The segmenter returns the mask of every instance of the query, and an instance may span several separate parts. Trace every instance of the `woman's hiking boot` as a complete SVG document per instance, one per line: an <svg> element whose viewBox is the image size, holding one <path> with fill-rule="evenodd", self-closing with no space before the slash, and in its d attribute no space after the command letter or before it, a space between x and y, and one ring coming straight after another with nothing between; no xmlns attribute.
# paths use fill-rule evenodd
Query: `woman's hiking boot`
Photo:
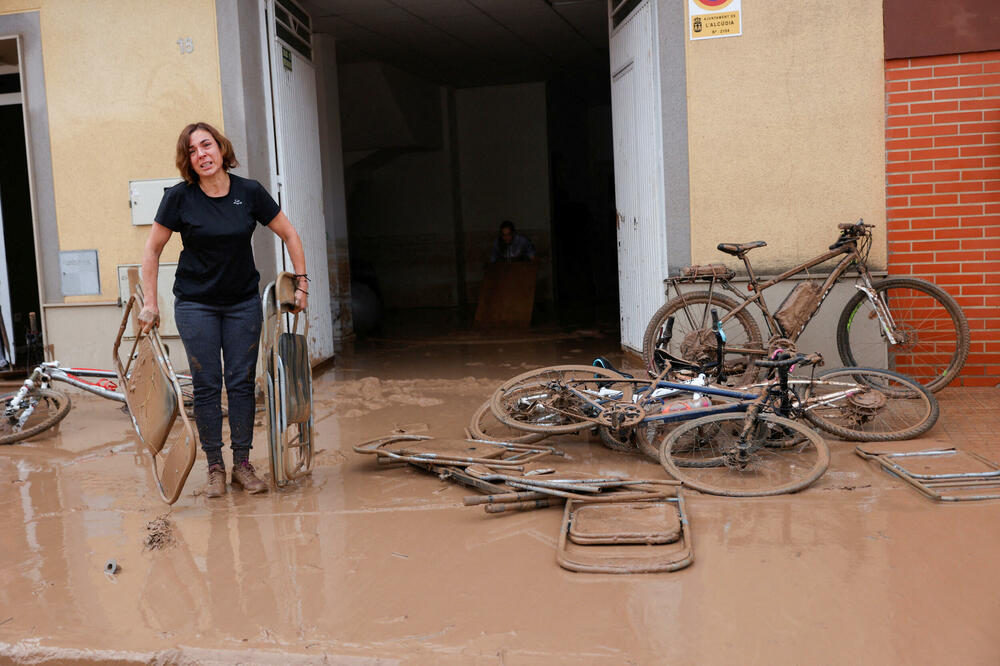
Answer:
<svg viewBox="0 0 1000 666"><path fill-rule="evenodd" d="M205 496L209 498L215 498L223 496L226 492L226 475L224 465L214 464L209 466L208 471L208 482L205 488Z"/></svg>
<svg viewBox="0 0 1000 666"><path fill-rule="evenodd" d="M231 482L234 488L239 487L251 494L263 493L268 490L267 484L256 476L254 466L247 460L235 462L231 477Z"/></svg>

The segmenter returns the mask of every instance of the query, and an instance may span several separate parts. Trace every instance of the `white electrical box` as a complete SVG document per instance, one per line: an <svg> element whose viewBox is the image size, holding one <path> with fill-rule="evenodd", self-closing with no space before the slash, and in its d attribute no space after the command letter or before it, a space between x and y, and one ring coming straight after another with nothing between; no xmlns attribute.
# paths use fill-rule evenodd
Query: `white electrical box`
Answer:
<svg viewBox="0 0 1000 666"><path fill-rule="evenodd" d="M172 291L177 263L160 263L157 278L157 303L160 315L159 333L163 337L180 337L174 318L174 296ZM140 269L140 264L118 265L119 298L122 309L126 305L131 295L129 287L128 272L130 268ZM134 338L135 331L130 326L125 337Z"/></svg>
<svg viewBox="0 0 1000 666"><path fill-rule="evenodd" d="M91 250L59 251L59 262L61 278L61 293L65 296L101 294L99 275L98 258L98 250Z"/></svg>
<svg viewBox="0 0 1000 666"><path fill-rule="evenodd" d="M152 224L165 190L180 182L181 178L170 178L166 179L134 180L129 182L129 189L132 224L136 226Z"/></svg>

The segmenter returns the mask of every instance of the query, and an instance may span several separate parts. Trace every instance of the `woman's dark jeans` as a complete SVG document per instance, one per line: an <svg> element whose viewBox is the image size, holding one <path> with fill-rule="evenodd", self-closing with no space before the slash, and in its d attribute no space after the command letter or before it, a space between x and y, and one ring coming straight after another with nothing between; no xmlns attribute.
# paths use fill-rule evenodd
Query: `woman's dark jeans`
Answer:
<svg viewBox="0 0 1000 666"><path fill-rule="evenodd" d="M246 459L252 444L255 409L254 388L259 341L262 323L261 299L256 295L244 301L230 305L209 305L175 298L175 321L187 354L194 390L194 414L202 448L211 463L221 463L222 433L221 391L224 374L228 403L228 415L234 460Z"/></svg>

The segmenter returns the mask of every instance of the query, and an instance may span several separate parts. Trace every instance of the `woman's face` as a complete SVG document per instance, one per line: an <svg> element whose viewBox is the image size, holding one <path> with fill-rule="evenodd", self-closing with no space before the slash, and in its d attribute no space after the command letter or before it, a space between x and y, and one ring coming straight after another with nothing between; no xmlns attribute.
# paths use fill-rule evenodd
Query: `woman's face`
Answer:
<svg viewBox="0 0 1000 666"><path fill-rule="evenodd" d="M206 178L218 173L222 166L222 159L221 150L211 133L206 130L199 129L191 133L189 141L189 157L192 169L198 174L199 178Z"/></svg>

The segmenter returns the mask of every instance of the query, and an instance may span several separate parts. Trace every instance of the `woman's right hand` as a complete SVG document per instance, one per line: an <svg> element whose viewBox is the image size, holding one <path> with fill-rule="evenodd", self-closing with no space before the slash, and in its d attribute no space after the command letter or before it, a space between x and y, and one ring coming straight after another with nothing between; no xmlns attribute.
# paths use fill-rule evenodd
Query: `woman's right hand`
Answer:
<svg viewBox="0 0 1000 666"><path fill-rule="evenodd" d="M138 318L140 329L140 334L148 334L153 328L158 326L160 322L158 307L151 305L145 305L139 313Z"/></svg>

